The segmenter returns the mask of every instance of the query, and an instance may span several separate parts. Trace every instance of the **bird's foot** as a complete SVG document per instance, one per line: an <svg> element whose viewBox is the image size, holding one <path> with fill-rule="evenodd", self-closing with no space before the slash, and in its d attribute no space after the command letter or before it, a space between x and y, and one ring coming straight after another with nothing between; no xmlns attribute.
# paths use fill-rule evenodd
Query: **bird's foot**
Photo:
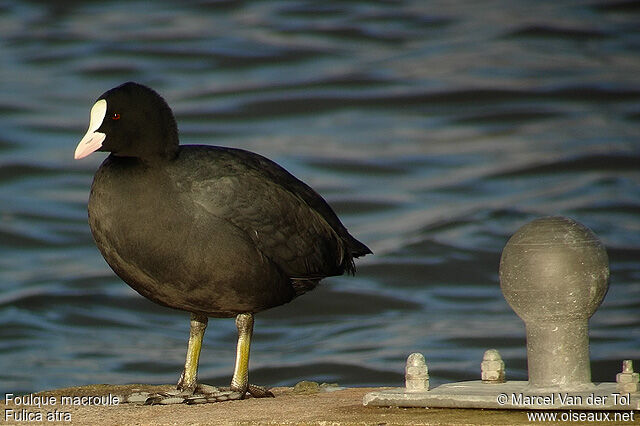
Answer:
<svg viewBox="0 0 640 426"><path fill-rule="evenodd" d="M176 389L157 393L139 392L133 393L125 398L125 402L133 403L143 405L152 405L189 404L198 404L219 402L243 399L244 394L229 388L221 388L203 384L197 384L194 390L187 389L183 390ZM262 390L269 392L265 389Z"/></svg>
<svg viewBox="0 0 640 426"><path fill-rule="evenodd" d="M252 384L248 384L247 388L243 393L242 389L237 389L234 387L228 388L224 388L227 389L234 390L241 393L245 396L248 394L255 398L276 397L271 391L264 387Z"/></svg>

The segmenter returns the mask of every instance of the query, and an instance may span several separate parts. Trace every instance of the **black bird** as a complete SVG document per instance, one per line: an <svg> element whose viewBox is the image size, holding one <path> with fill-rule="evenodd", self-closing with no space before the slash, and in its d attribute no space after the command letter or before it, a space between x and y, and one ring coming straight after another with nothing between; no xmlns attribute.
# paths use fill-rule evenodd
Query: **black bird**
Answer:
<svg viewBox="0 0 640 426"><path fill-rule="evenodd" d="M310 187L267 158L245 150L217 146L179 145L177 126L171 109L159 94L143 85L129 81L102 94L91 109L89 129L76 148L75 158L80 159L96 151L110 152L95 174L88 203L89 224L97 247L116 274L141 295L159 304L191 312L191 326L185 366L176 388L184 394L193 394L198 386L196 382L199 356L208 317L235 317L238 333L236 364L230 389L235 398L243 398L247 392L256 397L273 396L267 389L248 384L249 351L255 313L284 304L314 288L322 278L355 271L353 259L371 253L370 249L351 235L325 200Z"/></svg>

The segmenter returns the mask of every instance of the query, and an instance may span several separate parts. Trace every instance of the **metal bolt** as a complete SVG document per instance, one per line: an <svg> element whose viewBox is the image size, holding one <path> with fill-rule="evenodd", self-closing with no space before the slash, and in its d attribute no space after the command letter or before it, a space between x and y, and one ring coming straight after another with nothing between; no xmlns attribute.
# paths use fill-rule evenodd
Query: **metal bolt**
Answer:
<svg viewBox="0 0 640 426"><path fill-rule="evenodd" d="M485 351L481 365L481 378L484 383L505 383L505 364L497 349L490 349Z"/></svg>
<svg viewBox="0 0 640 426"><path fill-rule="evenodd" d="M529 386L536 389L549 388L580 389L592 387L589 353L588 320L600 305L608 289L609 270L607 253L603 245L589 229L573 220L565 217L546 217L530 222L522 227L510 238L503 251L500 264L500 282L503 293L508 303L526 324Z"/></svg>
<svg viewBox="0 0 640 426"><path fill-rule="evenodd" d="M420 353L411 353L407 359L405 371L405 375L406 391L429 391L429 377L426 362L424 356Z"/></svg>
<svg viewBox="0 0 640 426"><path fill-rule="evenodd" d="M620 392L627 393L637 392L640 388L639 381L640 383L640 374L633 371L633 367L632 360L624 360L622 366L622 372L617 374L616 377L617 387Z"/></svg>

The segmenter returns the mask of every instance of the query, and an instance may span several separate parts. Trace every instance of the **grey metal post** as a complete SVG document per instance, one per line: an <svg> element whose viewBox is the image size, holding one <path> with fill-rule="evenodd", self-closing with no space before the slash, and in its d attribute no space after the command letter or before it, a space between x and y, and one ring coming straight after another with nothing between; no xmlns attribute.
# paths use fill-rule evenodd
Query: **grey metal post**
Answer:
<svg viewBox="0 0 640 426"><path fill-rule="evenodd" d="M591 376L589 350L588 323L587 319L579 319L571 322L561 321L546 322L541 321L526 325L527 337L527 352L529 379L530 386L539 388L576 386L582 384L591 384Z"/></svg>
<svg viewBox="0 0 640 426"><path fill-rule="evenodd" d="M614 383L592 383L589 356L588 321L603 300L608 288L609 269L606 251L595 235L586 227L566 217L548 217L533 221L519 229L508 242L503 251L500 266L500 283L506 300L526 324L529 381L505 380L505 365L497 350L489 349L484 354L481 366L481 380L447 383L431 389L426 380L427 370L423 356L415 353L408 357L406 371L406 387L385 389L367 393L363 399L363 404L372 406L429 407L535 410L613 410L626 411L622 419L633 421L633 410L640 410L640 374L634 371L631 360L624 360L622 368Z"/></svg>
<svg viewBox="0 0 640 426"><path fill-rule="evenodd" d="M591 378L589 356L588 321L600 304L607 292L609 272L607 254L602 244L588 228L568 218L562 217L545 217L526 224L513 235L503 250L500 266L500 280L503 293L508 303L526 324L529 380L529 387L538 389L551 388L578 389L591 386Z"/></svg>

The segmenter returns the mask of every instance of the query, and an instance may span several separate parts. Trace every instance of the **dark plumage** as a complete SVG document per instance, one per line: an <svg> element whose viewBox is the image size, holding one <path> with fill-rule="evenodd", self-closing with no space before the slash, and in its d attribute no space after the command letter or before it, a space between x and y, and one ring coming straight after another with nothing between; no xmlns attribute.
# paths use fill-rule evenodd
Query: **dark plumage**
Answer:
<svg viewBox="0 0 640 426"><path fill-rule="evenodd" d="M131 81L104 93L92 108L90 128L76 150L76 158L81 158L96 150L112 152L96 172L89 200L89 223L98 248L114 271L137 292L157 303L191 312L206 323L206 316L225 317L254 313L283 304L312 289L322 278L354 271L353 259L371 252L366 246L351 236L326 201L311 188L269 159L245 150L213 146L193 145L179 146L177 128L172 112L164 100L154 91Z"/></svg>

